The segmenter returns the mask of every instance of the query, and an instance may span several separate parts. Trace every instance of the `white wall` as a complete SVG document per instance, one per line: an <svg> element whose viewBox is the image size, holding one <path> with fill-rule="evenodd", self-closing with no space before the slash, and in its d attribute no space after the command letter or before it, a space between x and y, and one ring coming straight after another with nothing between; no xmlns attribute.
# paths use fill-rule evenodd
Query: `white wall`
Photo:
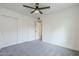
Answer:
<svg viewBox="0 0 79 59"><path fill-rule="evenodd" d="M23 15L14 11L9 10L4 8L0 8L0 48L8 46L15 44L16 44L29 41L35 40L35 24L34 23L35 19L26 15Z"/></svg>
<svg viewBox="0 0 79 59"><path fill-rule="evenodd" d="M77 50L79 51L79 6L73 6L68 8L67 8L63 10L47 16L46 15L43 19L42 17L43 23L43 41L53 44L64 47L72 49Z"/></svg>

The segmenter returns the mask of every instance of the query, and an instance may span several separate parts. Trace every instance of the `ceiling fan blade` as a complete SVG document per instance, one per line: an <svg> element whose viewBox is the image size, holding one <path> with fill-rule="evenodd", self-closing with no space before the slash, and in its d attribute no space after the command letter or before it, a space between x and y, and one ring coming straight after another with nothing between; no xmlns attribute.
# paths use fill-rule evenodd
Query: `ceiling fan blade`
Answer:
<svg viewBox="0 0 79 59"><path fill-rule="evenodd" d="M32 8L30 9L35 9L35 8L30 6L24 5L23 6L23 7Z"/></svg>
<svg viewBox="0 0 79 59"><path fill-rule="evenodd" d="M32 11L31 14L35 12L36 10L36 9Z"/></svg>
<svg viewBox="0 0 79 59"><path fill-rule="evenodd" d="M50 6L46 7L37 8L40 10L45 9L51 8L50 7Z"/></svg>
<svg viewBox="0 0 79 59"><path fill-rule="evenodd" d="M44 14L40 11L39 9L39 13L42 14Z"/></svg>

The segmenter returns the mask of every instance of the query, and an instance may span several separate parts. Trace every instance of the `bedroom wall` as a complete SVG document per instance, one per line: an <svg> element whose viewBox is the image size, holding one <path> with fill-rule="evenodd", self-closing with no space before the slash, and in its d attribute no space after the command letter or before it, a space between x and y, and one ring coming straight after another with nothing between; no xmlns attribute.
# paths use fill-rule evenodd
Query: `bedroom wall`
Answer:
<svg viewBox="0 0 79 59"><path fill-rule="evenodd" d="M67 8L57 12L44 17L43 19L42 17L43 23L43 35L42 38L43 36L43 41L53 44L64 47L72 49L77 50L79 51L79 6L73 6L68 8Z"/></svg>
<svg viewBox="0 0 79 59"><path fill-rule="evenodd" d="M35 24L34 23L35 19L26 15L23 15L14 11L8 10L10 9L1 8L0 6L0 48L12 45L24 42L35 40Z"/></svg>

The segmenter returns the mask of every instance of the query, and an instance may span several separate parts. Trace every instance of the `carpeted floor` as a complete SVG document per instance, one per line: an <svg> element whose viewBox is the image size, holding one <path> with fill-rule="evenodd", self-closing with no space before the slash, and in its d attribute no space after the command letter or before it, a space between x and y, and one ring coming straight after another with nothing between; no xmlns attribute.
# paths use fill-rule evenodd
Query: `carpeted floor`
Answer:
<svg viewBox="0 0 79 59"><path fill-rule="evenodd" d="M27 42L20 44L15 45L3 48L0 50L0 56L79 56L79 52L77 51L72 50L65 48L54 45L43 42L38 40L34 40L34 41Z"/></svg>

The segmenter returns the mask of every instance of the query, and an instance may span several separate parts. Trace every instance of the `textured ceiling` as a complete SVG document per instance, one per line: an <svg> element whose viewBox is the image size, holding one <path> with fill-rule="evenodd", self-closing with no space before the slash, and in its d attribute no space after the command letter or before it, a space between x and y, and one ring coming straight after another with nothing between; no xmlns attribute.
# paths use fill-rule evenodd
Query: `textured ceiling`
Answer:
<svg viewBox="0 0 79 59"><path fill-rule="evenodd" d="M39 14L40 13L36 14L36 13L31 14L29 13L33 10L32 9L26 8L22 6L24 4L30 6L35 7L35 4L33 3L0 3L0 6L6 8L7 8L14 11L27 15L28 15L35 18L42 17L46 16L44 15L49 15L49 14L57 12L62 10L71 6L75 5L77 4L71 3L40 3L39 7L51 6L50 7L50 9L41 10L43 13L43 15Z"/></svg>

